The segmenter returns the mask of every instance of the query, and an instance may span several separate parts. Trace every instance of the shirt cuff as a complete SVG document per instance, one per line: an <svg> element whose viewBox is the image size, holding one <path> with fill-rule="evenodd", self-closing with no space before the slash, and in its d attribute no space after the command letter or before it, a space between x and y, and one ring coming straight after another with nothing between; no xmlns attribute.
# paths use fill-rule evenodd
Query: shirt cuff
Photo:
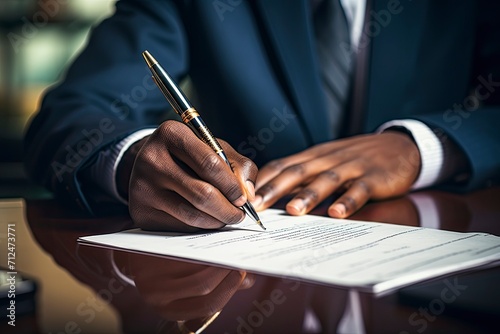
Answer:
<svg viewBox="0 0 500 334"><path fill-rule="evenodd" d="M398 120L390 121L385 123L377 129L379 133L391 127L398 126L403 127L410 132L419 150L421 159L421 169L416 181L414 183L411 188L413 190L425 188L434 185L439 179L440 174L444 164L444 157L443 146L440 140L437 136L428 126L421 122L416 120L406 119L408 120Z"/></svg>
<svg viewBox="0 0 500 334"><path fill-rule="evenodd" d="M115 145L113 145L105 149L100 152L96 161L90 168L90 180L97 185L116 200L124 204L128 204L126 200L119 194L116 182L116 172L119 164L124 154L133 144L154 132L156 128L149 128L140 130L133 133L123 139Z"/></svg>

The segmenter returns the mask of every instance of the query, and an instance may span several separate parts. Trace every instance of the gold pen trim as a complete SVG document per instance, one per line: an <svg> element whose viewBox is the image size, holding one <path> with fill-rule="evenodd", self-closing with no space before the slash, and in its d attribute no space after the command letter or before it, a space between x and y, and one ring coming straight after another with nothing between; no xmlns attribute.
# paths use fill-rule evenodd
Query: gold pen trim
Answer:
<svg viewBox="0 0 500 334"><path fill-rule="evenodd" d="M145 60L149 68L150 68L154 67L152 66L159 63L158 62L147 50L142 53L143 57Z"/></svg>
<svg viewBox="0 0 500 334"><path fill-rule="evenodd" d="M197 127L198 134L201 140L211 147L217 154L223 152L223 149L207 127L202 123L201 123L195 127ZM199 117L201 119L199 114L196 109L191 107L180 114L182 120L185 124L189 124L192 120Z"/></svg>
<svg viewBox="0 0 500 334"><path fill-rule="evenodd" d="M190 122L193 119L200 116L198 112L197 112L195 108L190 108L186 110L180 115L183 122L186 123Z"/></svg>

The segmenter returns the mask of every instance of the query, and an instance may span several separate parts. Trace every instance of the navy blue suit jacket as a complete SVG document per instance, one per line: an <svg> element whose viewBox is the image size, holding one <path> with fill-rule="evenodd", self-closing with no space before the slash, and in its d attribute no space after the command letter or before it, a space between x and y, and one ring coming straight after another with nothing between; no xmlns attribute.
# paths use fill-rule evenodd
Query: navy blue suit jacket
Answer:
<svg viewBox="0 0 500 334"><path fill-rule="evenodd" d="M122 0L117 3L115 14L94 29L87 47L68 70L62 83L46 94L40 111L34 119L26 136L26 165L30 174L58 194L71 199L88 208L85 185L79 183L77 176L94 158L99 150L144 127L156 126L165 119L175 118L166 101L150 79L150 74L141 56L142 51L149 50L178 82L189 75L197 94L196 105L215 135L228 141L237 149L260 164L275 158L298 152L318 143L335 139L330 127L321 84L310 10L310 0L198 1ZM500 30L498 5L491 1L373 0L370 29L363 32L371 37L362 130L367 133L389 119L417 118L452 138L467 155L472 171L471 179L459 189L467 190L497 182L500 169L500 93Z"/></svg>

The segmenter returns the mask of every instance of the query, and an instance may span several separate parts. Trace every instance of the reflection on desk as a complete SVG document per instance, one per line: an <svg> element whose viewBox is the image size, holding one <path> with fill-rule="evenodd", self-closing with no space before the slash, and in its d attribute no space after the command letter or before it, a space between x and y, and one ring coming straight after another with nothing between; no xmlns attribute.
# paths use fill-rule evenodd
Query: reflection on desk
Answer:
<svg viewBox="0 0 500 334"><path fill-rule="evenodd" d="M37 297L36 331L58 333L94 332L187 333L208 324L203 333L311 333L388 332L429 333L446 331L456 333L494 331L498 328L496 318L500 309L498 302L480 306L481 298L500 295L496 280L500 272L497 268L442 278L377 299L371 295L277 278L146 255L78 245L76 239L85 235L114 232L134 226L127 216L91 218L84 217L53 201L27 201L23 206L21 200L0 203L1 216L6 218L5 224L15 222L17 231L17 270L35 279L41 287ZM450 194L436 191L421 192L388 201L370 203L352 218L416 226L424 226L464 232L479 231L500 235L500 208L498 202L500 187L463 195ZM451 295L444 301L441 296L443 289L454 282L467 282L467 287L451 302ZM469 310L459 301L468 299L479 291L488 291L488 296L478 296ZM326 210L324 205L316 210L314 214L324 214ZM0 331L13 330L1 323ZM0 265L5 267L5 256L1 256ZM17 324L22 325L23 318L19 318Z"/></svg>

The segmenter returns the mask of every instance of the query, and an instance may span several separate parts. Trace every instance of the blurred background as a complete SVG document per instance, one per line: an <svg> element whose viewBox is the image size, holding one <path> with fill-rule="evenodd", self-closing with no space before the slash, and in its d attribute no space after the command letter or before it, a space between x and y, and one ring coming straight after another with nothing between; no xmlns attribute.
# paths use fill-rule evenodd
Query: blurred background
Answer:
<svg viewBox="0 0 500 334"><path fill-rule="evenodd" d="M30 119L37 110L44 91L59 79L67 66L85 44L89 33L93 26L113 13L115 0L0 0L0 198L17 197L39 198L50 196L43 188L32 184L27 180L22 163L22 137Z"/></svg>

